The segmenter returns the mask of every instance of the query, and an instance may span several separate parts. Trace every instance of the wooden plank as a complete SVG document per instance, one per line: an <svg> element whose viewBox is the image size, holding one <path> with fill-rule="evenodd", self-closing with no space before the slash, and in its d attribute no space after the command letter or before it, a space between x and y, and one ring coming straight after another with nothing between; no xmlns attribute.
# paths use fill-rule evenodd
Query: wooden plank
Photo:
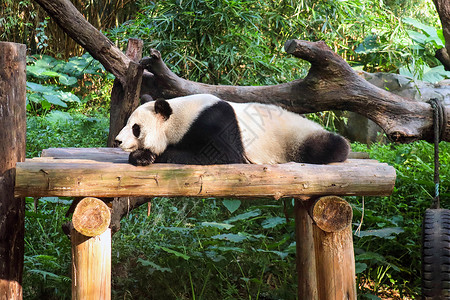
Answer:
<svg viewBox="0 0 450 300"><path fill-rule="evenodd" d="M101 148L54 148L44 149L42 152L41 157L52 157L58 159L68 158L73 159L88 159L107 162L109 161L114 162L127 162L129 153L124 151L119 148L110 148L105 147ZM368 159L369 157L368 153L364 152L349 152L349 159Z"/></svg>
<svg viewBox="0 0 450 300"><path fill-rule="evenodd" d="M156 164L146 167L137 167L124 163L112 163L84 160L48 159L33 159L17 164L15 196L69 196L84 197L163 196L177 197L182 196L215 197L266 197L279 199L286 196L317 195L389 195L392 191L395 181L395 169L384 163L364 163L364 160L355 160L344 163L327 165L318 165L291 163L276 165L215 165L205 166L162 164Z"/></svg>

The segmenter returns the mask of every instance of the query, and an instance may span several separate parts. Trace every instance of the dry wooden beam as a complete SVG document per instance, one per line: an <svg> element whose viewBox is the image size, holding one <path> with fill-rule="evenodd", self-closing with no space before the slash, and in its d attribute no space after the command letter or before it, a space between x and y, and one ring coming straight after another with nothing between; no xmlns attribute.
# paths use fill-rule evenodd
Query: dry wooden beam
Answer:
<svg viewBox="0 0 450 300"><path fill-rule="evenodd" d="M256 198L261 197L279 198L287 196L316 195L390 195L395 182L395 169L389 165L366 160L349 160L345 163L326 165L316 165L293 163L274 165L224 165L202 166L166 164L156 164L146 167L136 167L129 164L97 162L89 160L41 159L28 160L17 164L16 183L15 190L16 196L74 196L111 197L134 196L163 196L176 197L180 196L221 197L227 196Z"/></svg>

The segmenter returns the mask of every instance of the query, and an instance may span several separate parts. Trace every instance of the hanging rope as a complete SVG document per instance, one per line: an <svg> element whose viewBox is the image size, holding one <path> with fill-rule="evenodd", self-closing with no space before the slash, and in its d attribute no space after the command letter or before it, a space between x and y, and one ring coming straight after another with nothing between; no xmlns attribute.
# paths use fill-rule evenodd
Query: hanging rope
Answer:
<svg viewBox="0 0 450 300"><path fill-rule="evenodd" d="M431 208L436 208L434 209L440 208L439 189L440 181L439 170L440 166L439 159L439 143L442 137L444 122L444 109L441 101L435 98L429 100L430 105L432 106L433 114L433 131L434 153L434 174L435 194L433 202Z"/></svg>

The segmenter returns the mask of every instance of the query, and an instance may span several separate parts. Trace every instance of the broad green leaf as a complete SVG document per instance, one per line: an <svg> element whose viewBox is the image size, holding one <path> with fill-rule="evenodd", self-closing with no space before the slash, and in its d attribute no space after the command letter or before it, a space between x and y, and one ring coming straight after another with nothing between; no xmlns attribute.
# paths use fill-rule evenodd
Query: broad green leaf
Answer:
<svg viewBox="0 0 450 300"><path fill-rule="evenodd" d="M169 268L162 267L150 261L139 258L138 258L137 262L141 264L142 266L149 267L157 271L164 272L171 272L173 271ZM151 273L153 273L152 271Z"/></svg>
<svg viewBox="0 0 450 300"><path fill-rule="evenodd" d="M278 225L287 223L285 218L277 217L271 217L273 218L269 218L262 222L262 224L261 224L263 228L267 229L276 227Z"/></svg>
<svg viewBox="0 0 450 300"><path fill-rule="evenodd" d="M45 70L47 71L42 72L41 75L42 76L54 77L58 77L62 75L61 74L57 72L53 71Z"/></svg>
<svg viewBox="0 0 450 300"><path fill-rule="evenodd" d="M363 272L367 269L367 265L366 263L362 263L356 262L355 265L355 273L358 274Z"/></svg>
<svg viewBox="0 0 450 300"><path fill-rule="evenodd" d="M210 249L212 249L224 252L228 252L230 251L235 252L239 252L244 253L245 251L244 249L237 247L218 246L217 246L211 246Z"/></svg>
<svg viewBox="0 0 450 300"><path fill-rule="evenodd" d="M77 78L64 74L63 74L59 76L59 81L62 85L71 86L77 84L78 81Z"/></svg>
<svg viewBox="0 0 450 300"><path fill-rule="evenodd" d="M168 253L173 254L178 257L180 257L186 260L189 260L190 258L191 257L175 250L173 250L169 248L158 246L155 247L158 249L160 249Z"/></svg>
<svg viewBox="0 0 450 300"><path fill-rule="evenodd" d="M424 72L422 80L427 82L436 83L450 77L450 72L446 71L445 72L444 66L441 65L433 68L430 68Z"/></svg>
<svg viewBox="0 0 450 300"><path fill-rule="evenodd" d="M241 234L222 234L214 236L210 237L213 239L214 239L230 241L235 243L239 243L247 239L247 237Z"/></svg>
<svg viewBox="0 0 450 300"><path fill-rule="evenodd" d="M203 226L210 227L214 227L220 229L224 229L228 230L235 226L230 224L225 223L209 222L202 222L201 225Z"/></svg>
<svg viewBox="0 0 450 300"><path fill-rule="evenodd" d="M285 259L289 254L290 253L284 252L271 250L257 249L258 252L268 253L272 253L278 255L281 259Z"/></svg>
<svg viewBox="0 0 450 300"><path fill-rule="evenodd" d="M75 95L69 92L59 91L58 91L55 93L62 101L67 102L76 102L81 103L81 100Z"/></svg>
<svg viewBox="0 0 450 300"><path fill-rule="evenodd" d="M27 80L26 84L27 88L32 92L41 93L51 93L55 91L55 87L50 85L42 85L37 83L29 82Z"/></svg>
<svg viewBox="0 0 450 300"><path fill-rule="evenodd" d="M70 113L57 110L52 110L46 117L46 119L50 121L51 123L66 122L72 120L74 120L73 119Z"/></svg>
<svg viewBox="0 0 450 300"><path fill-rule="evenodd" d="M400 227L389 227L387 228L378 229L372 230L360 231L358 235L356 236L363 237L370 236L374 236L382 238L392 238L392 235L396 235L400 233L404 232L404 229Z"/></svg>
<svg viewBox="0 0 450 300"><path fill-rule="evenodd" d="M56 105L58 105L63 107L67 107L67 104L62 101L59 97L53 94L44 94L43 96L47 102Z"/></svg>
<svg viewBox="0 0 450 300"><path fill-rule="evenodd" d="M241 214L240 214L225 221L223 222L230 223L231 223L235 222L239 220L245 220L254 217L259 216L261 213L262 212L258 209L255 210Z"/></svg>
<svg viewBox="0 0 450 300"><path fill-rule="evenodd" d="M239 200L223 200L223 204L229 211L232 214L240 207L241 203L241 201Z"/></svg>

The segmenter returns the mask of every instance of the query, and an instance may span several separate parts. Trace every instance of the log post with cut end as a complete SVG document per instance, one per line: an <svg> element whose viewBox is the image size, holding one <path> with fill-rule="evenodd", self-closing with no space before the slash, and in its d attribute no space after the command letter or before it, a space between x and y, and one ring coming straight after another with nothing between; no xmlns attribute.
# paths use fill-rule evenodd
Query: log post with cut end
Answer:
<svg viewBox="0 0 450 300"><path fill-rule="evenodd" d="M72 255L72 299L111 299L111 229L108 228L110 221L110 214L109 209L103 201L95 198L84 198L77 206L74 212L73 219L73 227L71 231Z"/></svg>
<svg viewBox="0 0 450 300"><path fill-rule="evenodd" d="M295 214L296 242L296 263L298 279L298 299L304 299L317 300L318 298L315 258L313 234L313 221L308 212L308 206L306 201L296 200L294 207Z"/></svg>
<svg viewBox="0 0 450 300"><path fill-rule="evenodd" d="M22 299L22 280L24 253L24 198L14 199L14 193L16 163L24 161L25 157L26 115L25 109L26 91L26 46L21 44L0 42L0 208L0 299Z"/></svg>
<svg viewBox="0 0 450 300"><path fill-rule="evenodd" d="M318 287L318 299L323 300L343 299L356 300L355 264L351 226L352 208L345 200L335 196L327 196L316 201L312 209L314 220L320 220L320 222L316 221L317 225L313 225L315 256Z"/></svg>

